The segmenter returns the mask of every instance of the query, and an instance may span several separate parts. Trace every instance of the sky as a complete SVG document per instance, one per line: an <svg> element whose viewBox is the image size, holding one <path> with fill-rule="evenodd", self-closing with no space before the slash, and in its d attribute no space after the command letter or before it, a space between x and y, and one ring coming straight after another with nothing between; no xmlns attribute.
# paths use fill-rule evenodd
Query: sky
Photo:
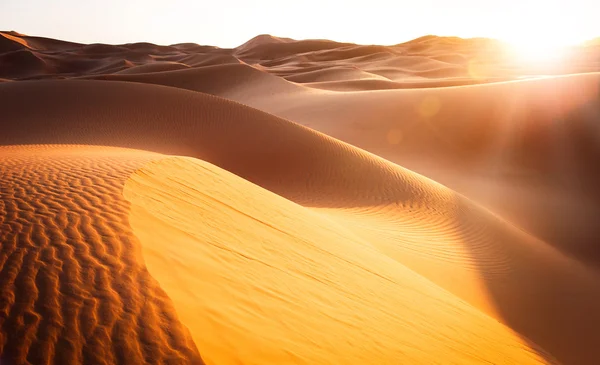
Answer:
<svg viewBox="0 0 600 365"><path fill-rule="evenodd" d="M363 44L396 44L425 35L496 38L510 42L525 44L538 42L568 45L600 36L600 0L421 0L399 1L373 0L348 1L320 0L297 0L292 2L280 0L215 0L203 1L181 0L0 0L0 30L13 30L21 33L84 43L103 43L116 44L143 41L159 44L170 44L188 42L234 48L260 33L297 39L326 39Z"/></svg>

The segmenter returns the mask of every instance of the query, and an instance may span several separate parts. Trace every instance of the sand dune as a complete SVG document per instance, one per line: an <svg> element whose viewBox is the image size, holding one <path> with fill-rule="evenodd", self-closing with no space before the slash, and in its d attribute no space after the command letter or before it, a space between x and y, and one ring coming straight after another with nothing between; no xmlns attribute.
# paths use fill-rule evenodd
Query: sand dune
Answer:
<svg viewBox="0 0 600 365"><path fill-rule="evenodd" d="M367 79L378 80L387 80L387 78L374 74L369 73L355 68L329 68L327 69L300 73L285 77L289 81L300 83L308 82L335 81L340 79L357 80Z"/></svg>
<svg viewBox="0 0 600 365"><path fill-rule="evenodd" d="M427 36L395 46L365 46L321 40L297 40L261 35L232 50L186 43L168 46L141 43L120 45L85 45L1 31L0 36L0 303L0 361L21 364L78 363L336 364L341 363L392 364L594 364L600 356L600 313L595 308L600 299L600 232L595 221L600 217L598 123L600 119L600 49L593 42L569 55L570 64L534 66L515 63L502 44L491 40Z"/></svg>
<svg viewBox="0 0 600 365"><path fill-rule="evenodd" d="M120 81L126 81L169 86L189 90L213 94L233 100L242 100L246 103L258 108L263 105L266 107L271 104L265 96L285 95L289 96L298 92L313 91L301 86L280 78L260 71L246 64L230 63L179 70L170 72L160 72L130 75L135 72L122 71L117 74L86 76L85 78Z"/></svg>
<svg viewBox="0 0 600 365"><path fill-rule="evenodd" d="M2 247L0 252L1 322L0 341L3 363L86 363L93 364L130 363L203 363L186 327L180 323L170 300L148 272L139 257L139 244L128 223L128 205L121 193L126 179L137 167L154 158L151 153L128 150L81 146L11 146L0 148L0 164L2 193L0 222Z"/></svg>
<svg viewBox="0 0 600 365"><path fill-rule="evenodd" d="M155 72L170 71L184 69L191 67L183 63L175 62L164 61L154 63L135 66L116 72L118 74L139 74Z"/></svg>
<svg viewBox="0 0 600 365"><path fill-rule="evenodd" d="M446 363L480 363L480 351L486 352L486 360L495 363L541 363L544 354L535 355L507 329L373 248L369 242L362 240L315 213L210 165L189 159L174 158L147 165L133 176L123 192L132 203L131 225L139 232L148 268L156 277L163 278L162 286L174 300L183 321L189 324L198 348L206 350L206 361L217 364L252 363L332 363L361 362L382 364L411 363L434 363L443 356ZM446 313L434 309L441 303L456 312L451 323ZM177 206L175 215L163 213L168 206ZM168 243L174 236L182 245L175 247ZM452 338L458 331L464 339L456 343ZM161 227L159 235L150 233L157 224ZM173 263L179 263L180 270L172 274ZM203 313L220 313L209 318ZM203 336L207 328L213 336ZM205 217L200 223L194 216ZM252 335L244 332L254 328ZM202 277L214 278L207 282Z"/></svg>

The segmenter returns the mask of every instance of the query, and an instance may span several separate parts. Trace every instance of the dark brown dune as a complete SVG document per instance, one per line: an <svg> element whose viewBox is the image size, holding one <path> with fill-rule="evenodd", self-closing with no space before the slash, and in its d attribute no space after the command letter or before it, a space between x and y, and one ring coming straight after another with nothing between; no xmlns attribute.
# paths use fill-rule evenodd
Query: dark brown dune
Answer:
<svg viewBox="0 0 600 365"><path fill-rule="evenodd" d="M350 81L364 79L386 80L385 78L378 75L369 73L361 70L355 67L354 68L348 67L332 67L330 68L295 74L285 77L286 80L298 83L320 82L325 81L336 81L341 79Z"/></svg>
<svg viewBox="0 0 600 365"><path fill-rule="evenodd" d="M254 95L260 96L256 103L265 102L264 95L283 95L306 91L303 87L261 71L245 64L231 63L232 64L215 65L165 72L159 72L133 75L129 72L121 72L117 74L93 76L88 78L119 81L129 81L150 84L162 85L217 95L235 100L242 99L246 102L250 101Z"/></svg>
<svg viewBox="0 0 600 365"><path fill-rule="evenodd" d="M395 53L393 49L385 46L369 45L362 46L360 45L354 45L314 52L310 55L310 59L315 62L322 62L333 61L337 62L349 59L368 56L374 54L383 54L381 53L391 54Z"/></svg>
<svg viewBox="0 0 600 365"><path fill-rule="evenodd" d="M28 48L27 43L20 38L4 32L0 32L0 52L3 53L15 51L24 49Z"/></svg>
<svg viewBox="0 0 600 365"><path fill-rule="evenodd" d="M21 78L50 73L54 70L48 63L35 52L28 49L21 49L0 54L0 77Z"/></svg>
<svg viewBox="0 0 600 365"><path fill-rule="evenodd" d="M260 38L253 41L251 40L249 44L242 45L235 49L235 55L242 60L250 62L255 62L263 60L272 60L293 55L305 53L339 48L352 45L347 43L339 43L327 40L296 40L278 41L274 42L270 39Z"/></svg>
<svg viewBox="0 0 600 365"><path fill-rule="evenodd" d="M223 53L216 53L210 53L208 54L204 53L187 55L187 56L178 58L178 62L186 64L192 67L210 66L214 65L229 64L239 64L242 62L237 58L231 54Z"/></svg>
<svg viewBox="0 0 600 365"><path fill-rule="evenodd" d="M137 74L157 72L170 71L184 69L191 67L183 63L173 62L154 62L156 63L142 64L144 65L134 66L114 73L117 74Z"/></svg>
<svg viewBox="0 0 600 365"><path fill-rule="evenodd" d="M31 36L20 34L16 32L10 32L2 31L0 34L0 38L6 38L19 43L30 49L41 51L45 50L52 51L68 51L83 46L82 44L48 38Z"/></svg>

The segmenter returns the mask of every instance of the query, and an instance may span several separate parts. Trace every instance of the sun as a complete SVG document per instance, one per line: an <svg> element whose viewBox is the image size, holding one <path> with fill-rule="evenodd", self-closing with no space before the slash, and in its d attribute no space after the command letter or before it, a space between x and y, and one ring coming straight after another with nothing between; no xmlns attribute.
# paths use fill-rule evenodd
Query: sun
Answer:
<svg viewBox="0 0 600 365"><path fill-rule="evenodd" d="M504 40L507 47L508 53L514 62L524 66L552 68L559 68L565 65L573 55L577 53L578 48L582 47L586 38L575 32L560 32L549 27L544 27L542 32L528 33L524 31L517 36L509 37Z"/></svg>
<svg viewBox="0 0 600 365"><path fill-rule="evenodd" d="M578 20L561 1L524 0L510 17L505 27L499 33L499 38L508 43L509 51L515 62L533 66L559 66L575 48L587 39L588 29L579 25Z"/></svg>
<svg viewBox="0 0 600 365"><path fill-rule="evenodd" d="M561 63L568 54L572 46L562 43L558 43L541 39L522 39L518 41L509 42L509 48L515 62L524 64L551 65L557 65Z"/></svg>

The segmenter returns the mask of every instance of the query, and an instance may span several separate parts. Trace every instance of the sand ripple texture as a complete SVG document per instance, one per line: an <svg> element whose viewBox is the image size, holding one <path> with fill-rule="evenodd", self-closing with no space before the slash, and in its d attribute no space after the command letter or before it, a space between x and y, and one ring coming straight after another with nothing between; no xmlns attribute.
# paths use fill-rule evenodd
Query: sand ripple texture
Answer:
<svg viewBox="0 0 600 365"><path fill-rule="evenodd" d="M123 198L121 191L126 178L136 167L152 158L151 154L125 150L108 150L82 146L40 146L36 147L0 147L0 348L2 364L115 364L138 363L173 364L202 363L188 331L180 322L170 300L147 271L139 254L139 244L128 223L128 203Z"/></svg>

